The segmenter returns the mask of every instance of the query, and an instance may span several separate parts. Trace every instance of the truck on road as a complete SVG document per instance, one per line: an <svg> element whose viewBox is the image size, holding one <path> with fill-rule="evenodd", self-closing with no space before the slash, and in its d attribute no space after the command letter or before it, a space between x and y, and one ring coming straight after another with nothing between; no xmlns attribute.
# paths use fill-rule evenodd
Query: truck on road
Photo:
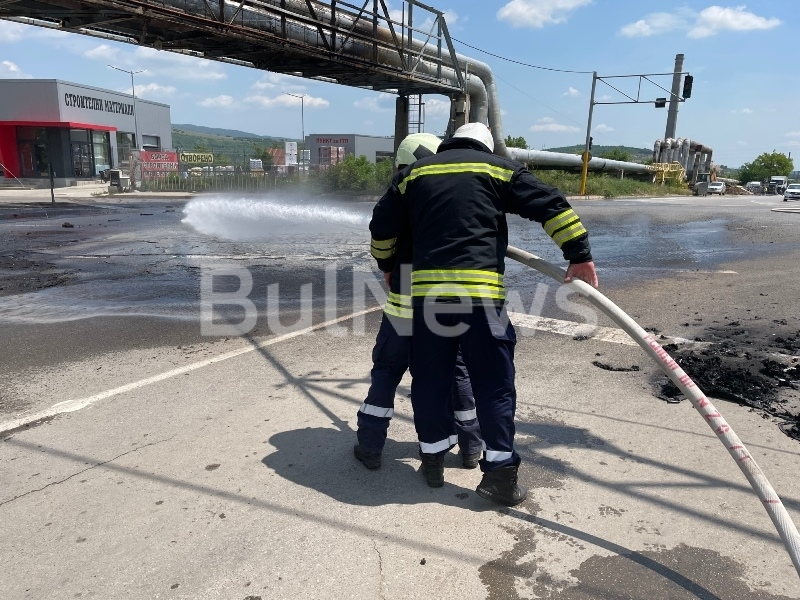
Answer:
<svg viewBox="0 0 800 600"><path fill-rule="evenodd" d="M788 184L788 176L771 176L767 186L767 194L773 195L775 194L782 195L785 191Z"/></svg>

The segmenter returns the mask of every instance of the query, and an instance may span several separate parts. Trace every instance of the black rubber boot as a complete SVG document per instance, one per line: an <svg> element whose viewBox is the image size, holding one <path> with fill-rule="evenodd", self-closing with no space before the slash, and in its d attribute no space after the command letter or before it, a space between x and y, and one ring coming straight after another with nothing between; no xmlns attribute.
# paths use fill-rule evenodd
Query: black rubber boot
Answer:
<svg viewBox="0 0 800 600"><path fill-rule="evenodd" d="M482 451L477 451L479 452L468 454L461 453L462 459L462 464L465 469L473 469L478 466L482 455Z"/></svg>
<svg viewBox="0 0 800 600"><path fill-rule="evenodd" d="M354 454L357 460L363 463L366 468L370 470L378 470L381 466L381 453L374 453L365 451L360 445L356 444L354 447Z"/></svg>
<svg viewBox="0 0 800 600"><path fill-rule="evenodd" d="M422 464L422 471L428 486L434 488L444 487L444 455L431 454L427 454L420 452L420 456Z"/></svg>
<svg viewBox="0 0 800 600"><path fill-rule="evenodd" d="M481 483L476 489L476 493L480 496L491 501L508 506L514 506L524 501L527 496L527 490L517 485L518 466L509 466L484 473Z"/></svg>

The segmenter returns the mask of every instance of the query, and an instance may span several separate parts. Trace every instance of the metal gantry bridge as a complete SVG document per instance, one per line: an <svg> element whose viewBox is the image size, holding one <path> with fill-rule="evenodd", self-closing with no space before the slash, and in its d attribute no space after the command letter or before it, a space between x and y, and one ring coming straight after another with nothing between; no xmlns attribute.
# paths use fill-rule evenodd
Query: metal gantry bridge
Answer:
<svg viewBox="0 0 800 600"><path fill-rule="evenodd" d="M390 12L384 0L365 0L361 6L341 1L283 0L0 0L0 19L41 26L280 73L375 90L389 90L404 94L432 93L450 95L464 92L465 84L442 12L413 0L405 0L401 14Z"/></svg>

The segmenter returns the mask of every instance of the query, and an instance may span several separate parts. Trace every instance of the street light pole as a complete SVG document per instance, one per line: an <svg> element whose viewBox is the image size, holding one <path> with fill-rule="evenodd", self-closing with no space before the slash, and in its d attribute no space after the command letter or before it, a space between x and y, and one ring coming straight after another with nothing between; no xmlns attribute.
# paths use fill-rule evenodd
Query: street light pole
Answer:
<svg viewBox="0 0 800 600"><path fill-rule="evenodd" d="M304 99L306 96L306 94L299 95L286 92L283 94L302 99L301 100L301 121L302 151L306 150L305 149L304 120ZM305 161L304 154L301 153L301 165L305 166Z"/></svg>
<svg viewBox="0 0 800 600"><path fill-rule="evenodd" d="M146 72L146 70L132 71L109 65L110 68L130 74L131 79L133 107L135 131L134 134L135 137L134 144L137 150L141 145L141 140L139 139L138 124L138 119L136 107L136 102L134 82L134 75Z"/></svg>

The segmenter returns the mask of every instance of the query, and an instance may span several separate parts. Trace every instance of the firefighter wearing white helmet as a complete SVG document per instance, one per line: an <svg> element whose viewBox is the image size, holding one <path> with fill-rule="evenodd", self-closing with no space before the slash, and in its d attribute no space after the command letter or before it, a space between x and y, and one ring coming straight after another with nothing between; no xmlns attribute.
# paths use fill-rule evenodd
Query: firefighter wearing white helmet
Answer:
<svg viewBox="0 0 800 600"><path fill-rule="evenodd" d="M407 236L397 235L397 239L387 240L372 246L372 253L378 260L379 266L384 265L382 257L392 256L392 264L383 270L389 287L389 294L372 355L371 383L367 396L358 411L357 443L354 447L354 456L369 469L378 469L381 465L381 458L394 408L396 389L408 368L411 343L411 298L409 294L410 282L411 245ZM451 416L455 421L456 434L451 445L459 444L464 468L476 468L482 452L482 442L476 415L474 399L467 371L459 354L450 377L451 388L448 392L448 398L452 397ZM403 139L398 148L395 165L402 172L422 158L434 156L442 140L430 133L414 133Z"/></svg>
<svg viewBox="0 0 800 600"><path fill-rule="evenodd" d="M521 164L493 154L493 140L487 127L476 122L459 128L452 138L443 142L434 156L426 157L400 172L375 208L370 225L373 253L377 250L383 271L392 264L394 239L404 232L412 238L412 402L423 470L428 485L438 488L443 480L443 456L452 443L456 428L447 402L459 348L470 375L485 450L480 464L483 475L476 494L500 504L517 505L525 499L527 491L518 485L519 456L514 447L516 397L513 360L516 336L505 309L504 267L508 238L506 213L513 213L541 224L546 234L558 245L569 264L566 281L576 278L598 286L586 228L560 191L539 181Z"/></svg>

